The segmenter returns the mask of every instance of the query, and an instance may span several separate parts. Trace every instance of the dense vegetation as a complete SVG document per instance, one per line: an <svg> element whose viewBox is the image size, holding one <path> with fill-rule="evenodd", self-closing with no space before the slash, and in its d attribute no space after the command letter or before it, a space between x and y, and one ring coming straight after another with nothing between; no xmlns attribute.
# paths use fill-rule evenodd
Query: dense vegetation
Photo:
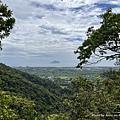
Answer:
<svg viewBox="0 0 120 120"><path fill-rule="evenodd" d="M79 77L79 78L72 81L72 89L74 92L74 94L72 98L69 102L70 102L71 109L70 116L71 120L77 120L81 119L86 120L95 120L93 119L100 120L100 119L111 120L118 119L120 116L119 117L120 107L120 70L111 75L115 77L114 78L116 77L116 79L110 79L109 76L108 78L106 73L106 77L102 78L97 78L95 82L94 83L89 80L85 79L87 78ZM106 72L110 74L112 72Z"/></svg>
<svg viewBox="0 0 120 120"><path fill-rule="evenodd" d="M120 70L116 71L111 70L106 72L102 74L102 76L97 78L93 81L88 79L84 77L79 77L72 80L69 89L63 89L59 86L52 82L46 79L42 79L34 75L31 75L9 67L1 63L0 66L0 120L101 120L118 120L120 117ZM76 52L81 55L77 58L81 60L77 67L82 67L82 65L86 63L93 53L102 59L99 60L105 59L108 60L115 59L119 61L120 57L119 48L120 40L119 36L120 30L120 14L113 14L111 8L104 14L100 16L103 18L102 27L101 25L100 29L95 30L91 26L88 30L87 34L88 38L83 44L83 46L80 46ZM2 39L10 34L10 31L13 27L15 20L12 16L12 11L7 9L6 5L1 4L0 7L1 18L0 21L0 38ZM103 56L107 53L107 49L112 51L116 53L112 55ZM97 52L100 54L95 54L97 49ZM0 42L0 49L1 47L1 40Z"/></svg>
<svg viewBox="0 0 120 120"><path fill-rule="evenodd" d="M49 80L39 78L34 75L30 75L28 74L12 68L3 64L0 64L0 93L2 110L0 113L3 117L4 118L10 120L11 117L17 119L19 119L23 117L23 119L28 120L32 118L33 120L36 119L46 120L44 119L53 120L69 120L67 119L73 120L77 120L81 119L85 120L94 119L98 120L101 119L109 120L118 119L119 115L120 107L120 70L116 71L112 70L104 72L101 77L96 78L94 82L83 77L78 77L71 81L71 84L69 88L70 90L63 89ZM28 112L25 112L27 108ZM72 93L70 92L68 91L72 91Z"/></svg>
<svg viewBox="0 0 120 120"><path fill-rule="evenodd" d="M19 96L19 98L15 96L9 94L11 93L8 92L0 91L0 120L16 120L23 119L28 120L32 119L33 120L38 117L38 115L36 111L34 109L34 103L33 101L29 101L26 99L20 98Z"/></svg>
<svg viewBox="0 0 120 120"><path fill-rule="evenodd" d="M48 112L51 113L55 113L59 111L60 111L61 107L61 101L62 103L61 97L62 99L62 94L64 94L64 90L60 87L48 80L44 79L42 79L38 77L22 72L19 71L9 67L3 64L0 64L0 89L4 91L9 91L10 93L10 94L23 97L24 98L26 98L35 101L36 107L35 105L36 110L42 112L40 113L44 113Z"/></svg>

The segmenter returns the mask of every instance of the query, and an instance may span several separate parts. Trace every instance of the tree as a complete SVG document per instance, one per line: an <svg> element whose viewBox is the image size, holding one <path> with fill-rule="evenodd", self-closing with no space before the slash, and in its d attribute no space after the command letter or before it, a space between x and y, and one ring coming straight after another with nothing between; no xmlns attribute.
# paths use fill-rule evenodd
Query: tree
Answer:
<svg viewBox="0 0 120 120"><path fill-rule="evenodd" d="M69 119L72 120L88 120L93 118L92 115L95 108L94 107L94 103L93 105L94 101L93 95L94 91L94 84L90 81L85 78L81 77L80 77L76 79L71 82L71 88L73 91L73 95L70 101L70 105L71 111L70 109Z"/></svg>
<svg viewBox="0 0 120 120"><path fill-rule="evenodd" d="M120 96L119 90L120 92L120 80L118 79L114 80L107 78L106 77L103 81L101 78L97 78L96 80L94 94L94 104L96 107L95 112L94 110L94 114L100 115L98 116L93 115L96 119L96 117L100 119L109 120L114 120L119 119L119 114L118 116L119 112L120 99L119 95Z"/></svg>
<svg viewBox="0 0 120 120"><path fill-rule="evenodd" d="M78 49L74 52L77 53L80 55L76 58L80 60L80 62L77 66L79 69L79 67L82 68L83 64L94 64L99 62L104 59L107 60L114 60L118 61L116 62L118 65L120 58L120 14L118 13L113 13L111 8L109 8L105 13L100 15L101 19L102 17L102 22L99 23L101 24L100 28L96 29L95 30L93 26L88 28L87 33L86 31L87 38L82 44L82 45L78 47ZM92 58L92 57L96 58L96 61L94 62L90 62L90 58Z"/></svg>
<svg viewBox="0 0 120 120"><path fill-rule="evenodd" d="M0 1L0 40L1 38L0 43L0 48L2 51L2 46L1 41L2 39L9 36L10 34L11 29L12 29L15 22L15 20L12 16L12 14L13 14L11 10L9 10L7 5L2 3L1 0Z"/></svg>
<svg viewBox="0 0 120 120"><path fill-rule="evenodd" d="M30 101L24 98L24 99L20 97L19 98L15 96L9 94L11 93L3 91L0 90L0 120L31 120L29 119L34 120L38 120L37 117L38 117L38 113L35 111L34 107L35 105L33 101Z"/></svg>
<svg viewBox="0 0 120 120"><path fill-rule="evenodd" d="M91 81L83 77L78 77L80 78L77 78L71 82L71 88L73 91L73 95L69 101L70 110L69 113L69 120L112 120L119 119L120 101L120 80L116 80L108 79L107 78L103 80L101 78L97 78L95 82L94 83Z"/></svg>

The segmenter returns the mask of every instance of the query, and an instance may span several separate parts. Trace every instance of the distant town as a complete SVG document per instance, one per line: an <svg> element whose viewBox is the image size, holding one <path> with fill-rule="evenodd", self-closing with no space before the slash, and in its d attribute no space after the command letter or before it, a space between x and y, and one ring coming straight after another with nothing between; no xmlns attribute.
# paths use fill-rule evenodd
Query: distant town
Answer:
<svg viewBox="0 0 120 120"><path fill-rule="evenodd" d="M109 71L111 68L111 70L115 70L115 71L119 69L118 65L117 67L83 67L82 69L71 67L30 67L28 66L24 67L18 66L20 67L14 67L17 69L23 72L28 72L26 73L32 74L44 79L48 79L55 83L59 84L60 86L64 87L68 86L71 81L72 80L80 76L82 76L86 77L86 78L94 81L97 77L101 76L102 73L106 71Z"/></svg>

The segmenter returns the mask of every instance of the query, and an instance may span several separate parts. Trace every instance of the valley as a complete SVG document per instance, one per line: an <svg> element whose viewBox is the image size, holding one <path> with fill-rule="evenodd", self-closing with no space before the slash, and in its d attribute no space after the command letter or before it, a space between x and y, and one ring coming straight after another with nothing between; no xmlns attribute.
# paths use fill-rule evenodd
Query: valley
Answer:
<svg viewBox="0 0 120 120"><path fill-rule="evenodd" d="M103 72L108 71L111 69L113 70L117 70L120 68L118 67L83 67L83 69L73 68L75 67L28 67L30 66L23 67L19 66L21 67L15 67L15 69L17 69L23 72L29 73L30 74L35 75L39 77L45 79L43 78L48 79L57 84L63 87L66 87L72 82L70 81L80 76L86 77L88 79L93 81L103 73Z"/></svg>

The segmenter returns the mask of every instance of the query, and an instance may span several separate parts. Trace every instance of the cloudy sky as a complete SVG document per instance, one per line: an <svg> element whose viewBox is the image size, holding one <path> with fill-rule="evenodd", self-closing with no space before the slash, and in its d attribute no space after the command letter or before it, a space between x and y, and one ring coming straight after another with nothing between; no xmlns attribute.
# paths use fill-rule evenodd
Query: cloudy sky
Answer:
<svg viewBox="0 0 120 120"><path fill-rule="evenodd" d="M11 66L38 66L43 67L50 66L61 67L76 66L79 61L77 59L77 55L74 54L74 52L78 47L86 38L85 32L86 32L88 27L93 26L97 29L100 25L101 18L98 16L103 13L110 7L112 8L114 12L118 13L120 10L120 0L2 0L2 2L7 4L12 11L13 9L13 16L15 17L16 21L14 28L11 33L9 37L4 39L2 43L3 43L3 50L1 51L0 62L4 63ZM112 65L112 63L105 61L98 65ZM60 61L55 64L51 61Z"/></svg>

